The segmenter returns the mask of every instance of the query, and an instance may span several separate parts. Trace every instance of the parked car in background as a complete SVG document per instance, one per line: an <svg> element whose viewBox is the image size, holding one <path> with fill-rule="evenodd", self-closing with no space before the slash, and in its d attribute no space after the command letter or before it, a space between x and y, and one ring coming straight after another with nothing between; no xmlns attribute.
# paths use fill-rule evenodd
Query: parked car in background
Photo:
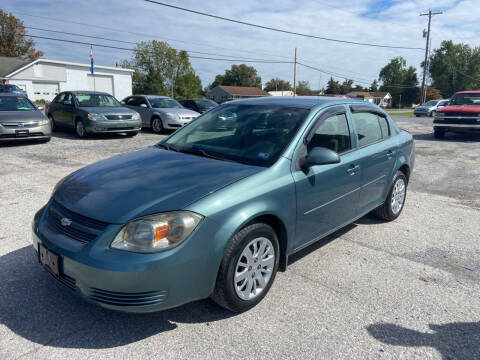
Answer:
<svg viewBox="0 0 480 360"><path fill-rule="evenodd" d="M136 136L141 129L141 119L138 113L124 106L108 93L88 91L67 91L57 95L51 103L47 105L45 112L52 123L54 129L61 129L74 130L78 137L83 138L95 133L125 133L130 136Z"/></svg>
<svg viewBox="0 0 480 360"><path fill-rule="evenodd" d="M27 97L27 95L26 91L25 91L16 85L10 84L0 84L0 93L11 93L21 95Z"/></svg>
<svg viewBox="0 0 480 360"><path fill-rule="evenodd" d="M219 105L219 104L212 100L208 99L186 99L182 100L179 100L179 103L186 108L197 112L201 114Z"/></svg>
<svg viewBox="0 0 480 360"><path fill-rule="evenodd" d="M438 110L448 105L449 101L450 100L440 100L436 106L436 109L432 110L432 117L435 117Z"/></svg>
<svg viewBox="0 0 480 360"><path fill-rule="evenodd" d="M42 113L41 109L36 106L25 96L17 94L7 93L0 93L0 141L10 141L32 139L45 141L49 141L51 137L51 125L49 119Z"/></svg>
<svg viewBox="0 0 480 360"><path fill-rule="evenodd" d="M480 91L464 91L455 93L449 102L448 105L438 110L433 122L434 136L437 138L443 138L446 132L473 133L480 133Z"/></svg>
<svg viewBox="0 0 480 360"><path fill-rule="evenodd" d="M185 108L177 101L171 98L165 96L149 95L134 95L123 99L122 104L140 113L143 127L151 128L156 133L161 133L166 129L177 129L188 123L200 115L199 113Z"/></svg>
<svg viewBox="0 0 480 360"><path fill-rule="evenodd" d="M437 111L439 104L446 104L444 103L449 101L440 99L438 100L431 100L419 106L417 106L414 110L414 115L418 117L423 116L429 116L429 117L433 116L436 111Z"/></svg>
<svg viewBox="0 0 480 360"><path fill-rule="evenodd" d="M240 100L216 107L154 146L113 157L78 170L58 182L48 203L36 213L33 223L33 244L42 265L62 283L93 303L112 309L133 312L147 312L165 309L210 296L220 305L236 312L248 310L261 301L271 287L278 269L286 270L289 256L372 211L381 219L395 220L404 207L409 177L414 167L414 145L412 135L398 128L394 121L379 107L356 100L321 97L266 97ZM231 119L233 129L224 130L222 117Z"/></svg>

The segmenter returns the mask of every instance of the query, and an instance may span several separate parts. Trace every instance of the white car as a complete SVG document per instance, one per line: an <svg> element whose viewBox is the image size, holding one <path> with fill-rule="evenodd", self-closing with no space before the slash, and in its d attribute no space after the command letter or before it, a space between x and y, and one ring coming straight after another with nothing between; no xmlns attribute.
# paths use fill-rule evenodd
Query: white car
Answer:
<svg viewBox="0 0 480 360"><path fill-rule="evenodd" d="M421 116L431 116L429 117L435 116L437 110L447 105L449 101L450 100L441 99L439 100L431 100L415 108L414 113L414 115L418 117Z"/></svg>

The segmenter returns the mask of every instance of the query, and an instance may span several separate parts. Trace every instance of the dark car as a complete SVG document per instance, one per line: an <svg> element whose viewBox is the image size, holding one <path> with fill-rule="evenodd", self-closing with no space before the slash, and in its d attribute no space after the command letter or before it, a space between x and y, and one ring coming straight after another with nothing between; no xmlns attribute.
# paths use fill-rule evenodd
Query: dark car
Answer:
<svg viewBox="0 0 480 360"><path fill-rule="evenodd" d="M256 305L269 291L278 269L286 270L289 256L374 210L381 219L396 220L404 207L409 176L414 167L414 145L412 135L400 129L388 115L377 106L350 99L306 97L263 97L229 102L209 111L175 132L156 145L124 154L92 164L65 177L56 186L49 201L34 217L32 242L40 261L61 283L93 303L112 309L134 312L147 312L171 308L195 300L211 296L217 303L233 311L244 311ZM226 130L223 125L227 117L232 129ZM274 306L281 307L279 299L272 298Z"/></svg>
<svg viewBox="0 0 480 360"><path fill-rule="evenodd" d="M35 140L49 141L51 136L51 126L50 122L42 112L42 109L36 106L25 96L17 94L7 93L0 93L0 142L5 141L10 141L30 139Z"/></svg>
<svg viewBox="0 0 480 360"><path fill-rule="evenodd" d="M219 104L212 100L208 99L186 99L184 100L179 100L180 104L186 108L197 112L202 114L203 113L219 105Z"/></svg>
<svg viewBox="0 0 480 360"><path fill-rule="evenodd" d="M16 85L10 84L0 84L0 93L11 93L25 96L26 97L27 97L27 93Z"/></svg>
<svg viewBox="0 0 480 360"><path fill-rule="evenodd" d="M126 133L127 135L134 136L141 130L142 125L140 115L136 112L124 106L110 94L101 92L81 91L69 91L58 94L52 102L46 107L46 113L51 122L54 129L67 129L74 130L78 137L83 138L94 133Z"/></svg>

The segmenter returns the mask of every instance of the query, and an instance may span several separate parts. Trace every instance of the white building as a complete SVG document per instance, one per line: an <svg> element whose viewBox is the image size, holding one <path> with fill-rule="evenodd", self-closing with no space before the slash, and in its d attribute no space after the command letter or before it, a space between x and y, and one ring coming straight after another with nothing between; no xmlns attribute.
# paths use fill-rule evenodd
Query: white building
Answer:
<svg viewBox="0 0 480 360"><path fill-rule="evenodd" d="M92 90L106 92L120 100L132 94L132 76L133 70L117 67L95 66L95 71L93 76L90 72L90 64L85 64L43 59L38 59L33 61L27 62L17 58L10 58L2 57L0 60L0 79L4 83L14 84L26 91L30 99L34 101L42 100L51 101L59 92L71 90Z"/></svg>

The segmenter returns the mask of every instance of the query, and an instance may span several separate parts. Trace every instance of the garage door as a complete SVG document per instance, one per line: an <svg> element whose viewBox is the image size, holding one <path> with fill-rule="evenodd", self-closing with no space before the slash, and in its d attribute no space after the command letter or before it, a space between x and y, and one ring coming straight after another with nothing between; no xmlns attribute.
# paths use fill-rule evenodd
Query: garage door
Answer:
<svg viewBox="0 0 480 360"><path fill-rule="evenodd" d="M114 95L113 90L113 80L112 76L98 75L94 75L88 74L88 90L93 91L105 92Z"/></svg>
<svg viewBox="0 0 480 360"><path fill-rule="evenodd" d="M57 83L37 82L33 82L34 99L32 100L37 101L42 99L48 101L52 101L54 98L59 92L59 84Z"/></svg>

